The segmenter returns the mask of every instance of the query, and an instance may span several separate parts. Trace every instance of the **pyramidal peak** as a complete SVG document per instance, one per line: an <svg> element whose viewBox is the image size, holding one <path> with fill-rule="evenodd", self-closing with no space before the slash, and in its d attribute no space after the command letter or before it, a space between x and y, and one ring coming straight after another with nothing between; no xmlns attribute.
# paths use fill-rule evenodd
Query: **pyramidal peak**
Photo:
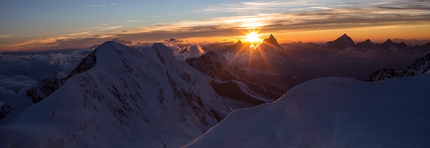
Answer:
<svg viewBox="0 0 430 148"><path fill-rule="evenodd" d="M339 37L335 40L330 43L333 43L337 45L335 46L337 46L341 45L346 47L347 46L354 46L355 44L353 40L346 34L343 34L343 35Z"/></svg>
<svg viewBox="0 0 430 148"><path fill-rule="evenodd" d="M382 44L393 44L395 42L391 41L391 40L392 39L388 39Z"/></svg>
<svg viewBox="0 0 430 148"><path fill-rule="evenodd" d="M364 41L356 44L359 45L364 45L362 44L368 45L375 44L369 39L367 39Z"/></svg>
<svg viewBox="0 0 430 148"><path fill-rule="evenodd" d="M273 43L274 43L278 44L277 40L271 33L269 37L270 38L265 39L264 42Z"/></svg>
<svg viewBox="0 0 430 148"><path fill-rule="evenodd" d="M280 43L277 42L277 40L271 33L269 37L270 38L267 38L263 40L263 43L267 43L275 45Z"/></svg>
<svg viewBox="0 0 430 148"><path fill-rule="evenodd" d="M341 36L338 38L350 38L346 33Z"/></svg>
<svg viewBox="0 0 430 148"><path fill-rule="evenodd" d="M236 44L243 44L241 40L240 39L237 43L236 41Z"/></svg>
<svg viewBox="0 0 430 148"><path fill-rule="evenodd" d="M233 45L233 46L238 47L244 46L244 43L240 40L238 41L234 44Z"/></svg>
<svg viewBox="0 0 430 148"><path fill-rule="evenodd" d="M265 44L270 47L273 48L278 49L282 49L283 51L283 49L280 45L275 37L271 34L270 34L269 38L263 40L263 47L264 45ZM261 44L259 47L262 46Z"/></svg>
<svg viewBox="0 0 430 148"><path fill-rule="evenodd" d="M268 39L271 40L276 40L272 34L271 33Z"/></svg>

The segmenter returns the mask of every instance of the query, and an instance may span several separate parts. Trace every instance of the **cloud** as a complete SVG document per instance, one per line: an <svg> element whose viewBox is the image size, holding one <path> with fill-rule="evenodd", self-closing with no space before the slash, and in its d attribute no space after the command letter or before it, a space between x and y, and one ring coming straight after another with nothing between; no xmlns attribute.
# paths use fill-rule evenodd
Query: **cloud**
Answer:
<svg viewBox="0 0 430 148"><path fill-rule="evenodd" d="M174 56L178 55L182 50L181 48L176 45L170 44L165 44L167 48L168 47L170 49Z"/></svg>
<svg viewBox="0 0 430 148"><path fill-rule="evenodd" d="M132 41L126 40L121 40L116 38L111 40L125 45L129 44L133 44Z"/></svg>
<svg viewBox="0 0 430 148"><path fill-rule="evenodd" d="M426 0L414 0L410 1L397 1L384 3L377 6L377 8L385 9L400 10L426 10L426 11L430 10L430 1Z"/></svg>
<svg viewBox="0 0 430 148"><path fill-rule="evenodd" d="M101 29L102 31L105 30L109 30L121 28L124 26L111 26L109 27L108 27Z"/></svg>
<svg viewBox="0 0 430 148"><path fill-rule="evenodd" d="M9 99L19 92L32 85L43 76L46 75L56 74L59 77L64 77L68 75L72 69L74 69L82 60L85 57L90 53L93 52L93 49L71 49L67 50L55 50L39 52L4 52L0 54L0 97L0 101L4 101Z"/></svg>
<svg viewBox="0 0 430 148"><path fill-rule="evenodd" d="M182 43L183 41L183 40L172 38L164 40L164 43Z"/></svg>
<svg viewBox="0 0 430 148"><path fill-rule="evenodd" d="M204 55L204 50L201 48L202 47L196 44L194 44L190 46L189 49L189 53L191 58L200 57L203 53Z"/></svg>
<svg viewBox="0 0 430 148"><path fill-rule="evenodd" d="M0 76L0 97L0 102L4 102L10 99L20 92L21 91L30 86L33 85L36 81L26 76L21 75L18 75L9 77Z"/></svg>
<svg viewBox="0 0 430 148"><path fill-rule="evenodd" d="M318 6L317 2L314 3L316 4L310 4L303 1L297 1L292 0L294 1L272 1L262 2L264 1L256 2L251 2L251 1L235 3L223 3L219 5L213 6L209 6L200 11L209 12L220 13L233 12L234 12L242 14L254 14L264 12L272 12L275 10L282 9L289 10L287 9L299 8L305 6Z"/></svg>
<svg viewBox="0 0 430 148"><path fill-rule="evenodd" d="M0 102L4 102L3 103L10 99L14 97L16 93L14 91L4 88L6 87L0 86L0 96L2 96L0 100Z"/></svg>
<svg viewBox="0 0 430 148"><path fill-rule="evenodd" d="M67 35L48 38L39 38L3 47L2 50L11 49L21 49L25 48L40 49L52 49L78 47L88 47L111 39L116 38L137 42L156 42L162 41L173 36L179 38L186 40L208 38L229 38L237 36L246 32L250 29L256 29L262 32L270 32L272 33L281 32L343 29L394 26L410 26L429 25L430 13L427 9L429 5L428 1L418 1L390 2L370 2L366 3L350 2L342 2L329 5L314 1L278 1L229 3L206 7L201 13L206 13L214 11L229 12L252 11L249 9L254 9L261 12L257 13L245 14L239 13L235 16L221 17L217 17L200 20L188 20L170 23L153 24L139 28L123 30L118 30L126 26L101 26L97 29L85 30L73 33ZM275 13L271 10L278 10L285 9L285 13Z"/></svg>
<svg viewBox="0 0 430 148"><path fill-rule="evenodd" d="M184 61L189 58L194 58L199 57L205 53L201 46L197 44L191 44L187 49L182 51L178 46L167 46L168 48L172 50L176 59L180 61Z"/></svg>
<svg viewBox="0 0 430 148"><path fill-rule="evenodd" d="M8 35L2 34L1 33L0 38L8 38L12 36L13 35Z"/></svg>
<svg viewBox="0 0 430 148"><path fill-rule="evenodd" d="M90 31L84 31L86 32L79 32L67 34L70 36L81 35L83 35L91 33Z"/></svg>
<svg viewBox="0 0 430 148"><path fill-rule="evenodd" d="M36 80L46 74L58 74L58 76L63 77L71 71L71 69L78 65L84 57L93 51L93 49L69 49L67 50L56 50L40 52L5 52L0 54L0 67L2 67L0 70L0 74L6 77L17 75L24 75L31 78L31 79Z"/></svg>
<svg viewBox="0 0 430 148"><path fill-rule="evenodd" d="M59 77L62 78L67 76L81 61L84 58L90 53L93 52L93 49L78 49L80 50L75 50L75 51L69 54L64 54L60 53L52 54L50 55L50 59L49 64L52 65L56 64L57 65L61 67L61 71L59 71L55 74Z"/></svg>

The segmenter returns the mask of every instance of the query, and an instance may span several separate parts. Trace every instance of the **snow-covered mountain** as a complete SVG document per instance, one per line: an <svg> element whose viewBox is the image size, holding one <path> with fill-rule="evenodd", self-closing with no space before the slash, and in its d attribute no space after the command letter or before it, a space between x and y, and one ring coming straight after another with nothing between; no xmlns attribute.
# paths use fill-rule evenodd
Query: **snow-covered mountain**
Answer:
<svg viewBox="0 0 430 148"><path fill-rule="evenodd" d="M430 53L428 53L428 54L416 60L413 64L409 66L405 69L401 71L398 72L393 69L382 69L375 72L370 75L368 81L379 81L391 78L398 77L405 77L417 75L422 74L426 74L430 72Z"/></svg>
<svg viewBox="0 0 430 148"><path fill-rule="evenodd" d="M329 77L312 80L299 85L293 88L275 102L249 108L236 110L227 115L221 122L187 145L185 147L271 147L430 147L430 142L428 138L430 134L430 103L428 87L430 80L429 75L420 75L413 77L391 79L380 82L363 82L348 78Z"/></svg>
<svg viewBox="0 0 430 148"><path fill-rule="evenodd" d="M97 47L68 77L60 79L45 79L55 83L46 83L42 80L26 93L22 93L11 102L6 102L2 109L3 120L0 129L0 147L142 147L176 147L186 144L220 121L232 109L212 89L209 85L210 78L194 69L184 62L177 61L167 47L162 44L155 44L150 48L146 48L140 51L123 45L117 42L109 41Z"/></svg>

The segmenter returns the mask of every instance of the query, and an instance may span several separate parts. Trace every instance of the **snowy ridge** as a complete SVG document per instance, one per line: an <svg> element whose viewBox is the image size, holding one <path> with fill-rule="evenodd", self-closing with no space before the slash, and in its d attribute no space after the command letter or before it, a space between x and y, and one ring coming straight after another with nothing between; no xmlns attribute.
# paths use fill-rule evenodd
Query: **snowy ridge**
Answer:
<svg viewBox="0 0 430 148"><path fill-rule="evenodd" d="M391 78L398 77L405 77L417 75L422 74L427 74L430 70L430 53L429 53L424 56L418 59L412 64L405 69L399 72L398 72L393 69L382 69L375 72L370 75L368 81L380 81Z"/></svg>
<svg viewBox="0 0 430 148"><path fill-rule="evenodd" d="M216 94L208 84L210 79L185 63L179 62L173 57L171 51L162 44L155 44L150 48L146 48L141 51L130 48L116 42L110 41L99 46L95 52L96 64L91 68L70 77L59 88L46 98L35 104L28 107L7 124L0 126L0 146L37 147L177 147L185 144L200 135L206 130L220 121L231 109Z"/></svg>
<svg viewBox="0 0 430 148"><path fill-rule="evenodd" d="M340 78L334 77L317 79L306 82L295 87L288 92L277 101L250 108L237 110L229 114L218 124L198 138L183 147L430 147L430 142L426 139L430 133L430 104L428 86L430 82L430 77L423 75L389 80L376 83L361 82L350 78ZM409 91L402 91L407 87Z"/></svg>

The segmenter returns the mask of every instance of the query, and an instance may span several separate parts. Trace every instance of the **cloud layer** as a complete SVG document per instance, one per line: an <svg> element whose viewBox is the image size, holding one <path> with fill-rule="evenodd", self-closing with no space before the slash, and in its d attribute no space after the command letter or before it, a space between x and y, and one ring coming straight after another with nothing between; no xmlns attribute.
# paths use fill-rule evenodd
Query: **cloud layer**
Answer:
<svg viewBox="0 0 430 148"><path fill-rule="evenodd" d="M175 37L185 39L192 39L201 41L206 39L217 38L229 38L241 35L249 29L257 29L263 32L281 32L340 29L394 26L419 26L425 25L430 26L430 1L426 0L416 0L389 2L370 0L371 1L355 2L334 1L329 4L318 1L296 1L291 1L248 2L230 3L225 3L218 5L209 6L193 11L193 13L228 13L233 14L228 16L197 20L186 20L177 22L146 25L140 28L130 29L120 25L116 26L106 26L102 29L84 30L66 35L49 38L35 39L7 46L0 50L32 48L54 49L75 47L77 46L86 47L109 40L116 38L131 40L135 42L147 42L162 41L167 38Z"/></svg>
<svg viewBox="0 0 430 148"><path fill-rule="evenodd" d="M68 75L72 69L76 67L81 61L84 57L93 51L93 49L74 49L72 50L58 50L54 51L34 52L9 52L1 53L0 56L0 101L5 101L11 98L18 93L24 89L32 85L44 75L49 75L54 74L60 77L64 77Z"/></svg>

